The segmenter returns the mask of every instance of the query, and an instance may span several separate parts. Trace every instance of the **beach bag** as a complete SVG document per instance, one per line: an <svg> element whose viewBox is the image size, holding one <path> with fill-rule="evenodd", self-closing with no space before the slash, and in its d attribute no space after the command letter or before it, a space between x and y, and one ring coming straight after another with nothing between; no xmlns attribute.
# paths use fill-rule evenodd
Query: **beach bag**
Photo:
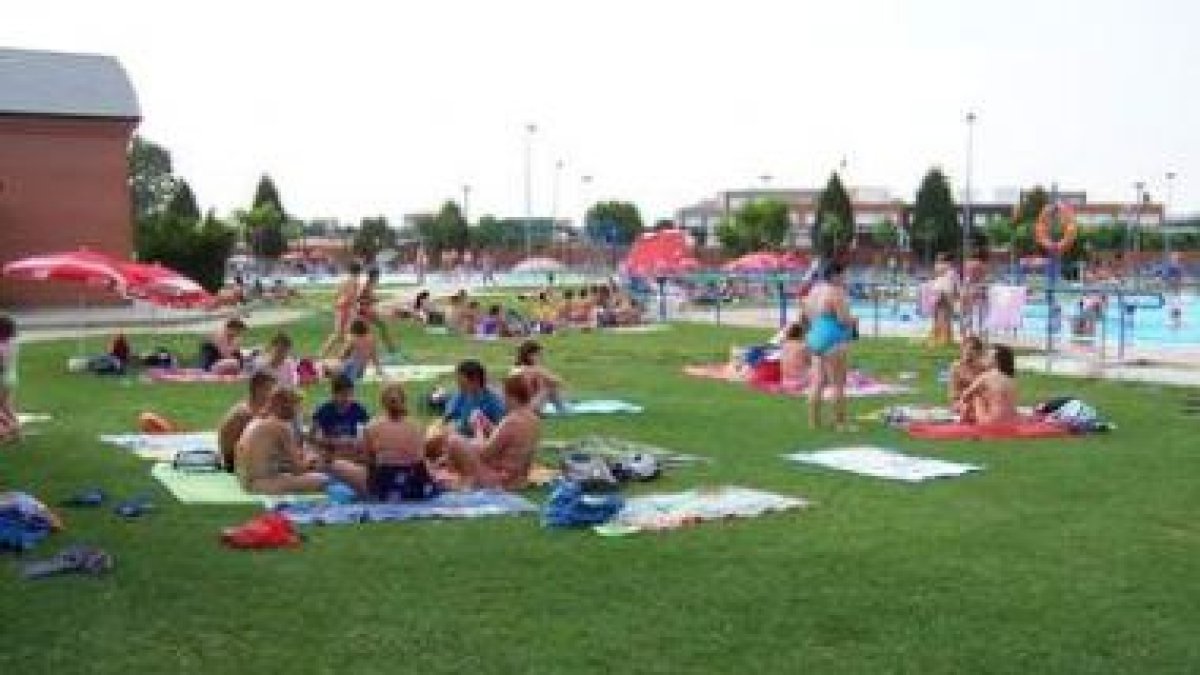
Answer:
<svg viewBox="0 0 1200 675"><path fill-rule="evenodd" d="M624 498L617 492L599 494L586 492L580 484L571 480L560 478L553 481L550 496L542 511L542 524L547 527L584 527L602 524L610 520L620 511L624 504Z"/></svg>
<svg viewBox="0 0 1200 675"><path fill-rule="evenodd" d="M1085 433L1103 430L1104 426L1097 411L1090 405L1078 399L1072 399L1047 416L1048 420L1064 425L1074 432L1079 433Z"/></svg>
<svg viewBox="0 0 1200 675"><path fill-rule="evenodd" d="M304 358L297 362L296 369L296 378L298 386L309 386L319 381L320 377L319 372L315 363L312 359Z"/></svg>
<svg viewBox="0 0 1200 675"><path fill-rule="evenodd" d="M150 353L143 356L141 360L143 366L150 368L157 368L172 369L176 367L177 360L170 351L162 347L159 347Z"/></svg>
<svg viewBox="0 0 1200 675"><path fill-rule="evenodd" d="M564 477L589 492L610 492L618 489L619 483L606 460L601 457L581 452L570 452L563 457L561 469Z"/></svg>

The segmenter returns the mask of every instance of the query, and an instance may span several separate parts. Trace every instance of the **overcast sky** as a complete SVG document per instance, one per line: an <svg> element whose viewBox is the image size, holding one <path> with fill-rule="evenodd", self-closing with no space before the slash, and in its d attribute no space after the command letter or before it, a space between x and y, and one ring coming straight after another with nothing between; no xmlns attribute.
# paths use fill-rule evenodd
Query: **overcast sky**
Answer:
<svg viewBox="0 0 1200 675"><path fill-rule="evenodd" d="M533 211L550 214L556 161L562 159L559 216L578 216L584 203L602 198L633 199L649 220L725 188L755 186L766 173L775 187L819 186L845 157L850 184L880 186L908 199L928 167L941 164L960 190L966 166L966 111L977 110L973 180L980 198L999 188L1043 182L1087 190L1092 199L1131 199L1134 180L1145 180L1156 198L1165 198L1165 172L1177 171L1172 212L1200 210L1200 89L1191 68L1200 63L1200 3L1183 0L1006 0L1002 2L848 0L825 2L606 0L602 2L520 0L159 2L37 0L11 9L0 23L0 46L114 54L131 73L143 109L142 133L171 149L178 172L191 182L202 204L224 211L246 204L262 171L275 177L289 211L304 217L395 214L432 209L471 184L470 213L524 214L524 125L535 122Z"/></svg>

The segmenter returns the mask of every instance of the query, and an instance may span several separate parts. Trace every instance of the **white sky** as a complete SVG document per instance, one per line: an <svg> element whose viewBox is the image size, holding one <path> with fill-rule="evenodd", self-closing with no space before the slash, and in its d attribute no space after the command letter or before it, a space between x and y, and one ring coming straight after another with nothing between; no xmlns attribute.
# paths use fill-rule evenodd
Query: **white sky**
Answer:
<svg viewBox="0 0 1200 675"><path fill-rule="evenodd" d="M130 71L143 108L142 133L168 147L203 204L226 211L248 202L261 172L273 174L290 211L302 217L389 214L433 209L471 184L470 213L524 214L524 124L535 121L533 200L535 213L550 214L555 160L563 160L559 216L578 216L585 202L614 197L637 201L648 221L724 188L753 187L766 172L776 187L820 186L844 156L851 184L883 186L908 199L930 164L942 165L960 189L965 165L965 111L978 110L973 178L977 196L989 196L994 188L1057 181L1064 188L1085 188L1092 199L1129 199L1139 178L1162 200L1167 170L1177 171L1171 212L1200 211L1200 90L1189 68L1200 63L1200 3L1187 0L797 1L507 0L135 2L131 0L37 0L10 9L0 23L0 46L115 54Z"/></svg>

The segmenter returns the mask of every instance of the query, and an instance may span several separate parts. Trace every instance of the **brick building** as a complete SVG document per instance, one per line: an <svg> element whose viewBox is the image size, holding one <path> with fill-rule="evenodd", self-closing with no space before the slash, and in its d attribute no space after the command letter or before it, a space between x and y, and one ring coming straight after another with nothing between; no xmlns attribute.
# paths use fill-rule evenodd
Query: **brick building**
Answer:
<svg viewBox="0 0 1200 675"><path fill-rule="evenodd" d="M30 255L86 248L129 259L132 248L132 213L128 180L127 149L140 116L134 89L122 66L112 57L0 48L0 264ZM0 307L74 303L80 299L81 288L51 283L21 282L0 279ZM102 298L102 291L90 291L93 300Z"/></svg>

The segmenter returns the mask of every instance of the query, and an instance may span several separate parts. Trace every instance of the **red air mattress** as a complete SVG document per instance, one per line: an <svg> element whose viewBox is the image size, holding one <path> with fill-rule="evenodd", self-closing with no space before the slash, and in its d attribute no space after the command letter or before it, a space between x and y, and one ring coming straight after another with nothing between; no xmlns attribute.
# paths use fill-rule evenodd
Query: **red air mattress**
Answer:
<svg viewBox="0 0 1200 675"><path fill-rule="evenodd" d="M1030 418L1013 423L989 425L980 425L957 423L911 423L907 428L909 435L916 438L938 440L985 440L1050 438L1071 436L1072 432L1064 426Z"/></svg>

